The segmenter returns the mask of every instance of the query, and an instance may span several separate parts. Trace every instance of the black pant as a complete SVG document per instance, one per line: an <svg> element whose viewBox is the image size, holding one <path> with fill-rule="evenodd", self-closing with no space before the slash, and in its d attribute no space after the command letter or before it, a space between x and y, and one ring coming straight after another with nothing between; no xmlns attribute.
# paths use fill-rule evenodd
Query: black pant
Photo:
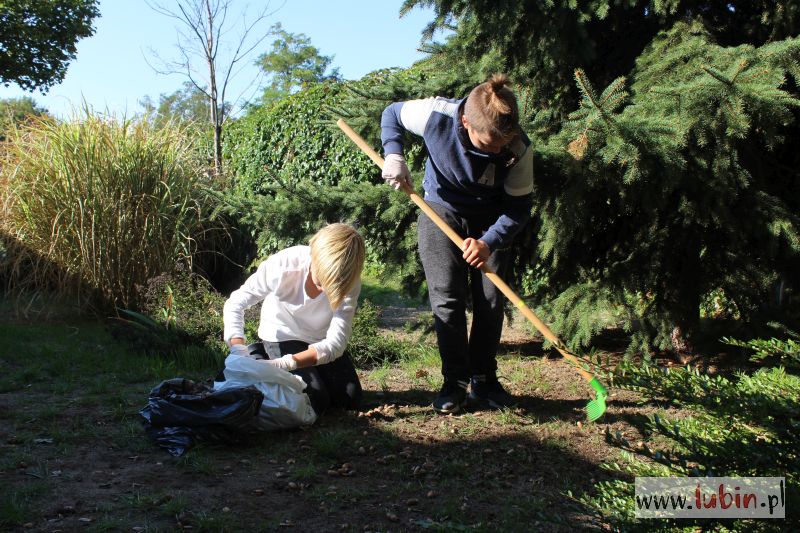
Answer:
<svg viewBox="0 0 800 533"><path fill-rule="evenodd" d="M331 362L318 366L302 368L292 371L293 374L300 376L307 385L306 392L316 413L320 415L327 407L339 407L347 409L358 409L362 395L362 388L354 366L349 356L344 355ZM248 346L252 355L276 359L287 354L294 354L308 349L308 343L293 340L291 341L254 343Z"/></svg>
<svg viewBox="0 0 800 533"><path fill-rule="evenodd" d="M496 356L502 331L505 298L500 290L479 270L469 265L463 258L463 253L434 223L426 214L420 214L418 221L418 233L419 251L427 282L438 346L442 361L442 373L446 381L468 380L473 376L483 375L490 378L496 375ZM496 213L489 211L482 215L462 216L438 204L430 203L430 207L455 231L463 237L479 238L497 219ZM499 275L503 275L509 255L508 250L494 250L486 264ZM472 298L473 321L468 335L467 329L466 310L468 295Z"/></svg>

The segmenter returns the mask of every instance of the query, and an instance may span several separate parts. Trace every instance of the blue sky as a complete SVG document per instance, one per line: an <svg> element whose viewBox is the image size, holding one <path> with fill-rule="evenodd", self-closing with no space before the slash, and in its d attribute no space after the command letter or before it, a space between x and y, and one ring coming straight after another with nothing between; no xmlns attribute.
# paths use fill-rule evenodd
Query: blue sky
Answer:
<svg viewBox="0 0 800 533"><path fill-rule="evenodd" d="M185 78L178 75L165 76L156 73L147 63L156 63L150 51L155 49L164 59L177 57L175 46L177 38L174 21L152 11L143 0L100 0L100 18L95 19L95 35L78 42L77 58L70 64L64 82L50 89L47 94L24 92L13 84L8 87L0 86L0 98L30 96L57 116L66 117L85 100L95 110L130 115L140 110L139 100L147 94L157 101L159 94L172 92L180 87ZM270 7L276 11L260 26L265 32L273 23L280 22L288 33L305 33L322 54L334 56L333 64L345 79L356 79L375 69L395 66L406 67L424 56L418 52L422 28L433 18L432 11L417 8L402 18L398 17L402 0L271 0ZM257 55L268 50L272 40L268 37L250 58L249 64L234 80L228 94L235 95L241 94L259 72L253 64ZM234 0L234 13L248 4L250 14L264 4L264 0ZM174 0L162 0L169 6Z"/></svg>

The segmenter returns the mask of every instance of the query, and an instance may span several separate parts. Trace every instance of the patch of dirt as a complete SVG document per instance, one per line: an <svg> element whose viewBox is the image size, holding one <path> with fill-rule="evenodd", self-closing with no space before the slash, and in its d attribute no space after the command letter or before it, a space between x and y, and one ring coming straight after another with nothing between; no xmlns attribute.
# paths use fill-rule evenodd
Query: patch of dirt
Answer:
<svg viewBox="0 0 800 533"><path fill-rule="evenodd" d="M409 325L412 326L421 324L427 320L431 309L427 306L411 307L393 306L389 305L380 307L380 326L382 330L392 331L401 330Z"/></svg>
<svg viewBox="0 0 800 533"><path fill-rule="evenodd" d="M3 457L7 458L0 479L7 494L45 493L32 518L12 530L29 531L76 531L92 526L128 531L208 529L231 531L413 531L462 529L482 531L568 531L568 526L539 519L540 507L564 505L563 517L568 523L577 518L560 493L590 491L593 483L608 476L597 465L617 454L602 438L607 429L638 440L642 437L629 425L629 416L643 416L628 394L615 397L603 424L582 424L585 393L567 387L574 377L559 361L540 361L542 383L560 384L552 389L529 392L527 381L508 386L523 398L520 408L501 417L493 412L473 410L459 416L434 416L428 405L433 391L421 389L395 371L388 391L379 390L364 373L365 404L361 412L330 411L313 428L262 435L243 447L201 445L183 458L174 458L155 447L135 424L128 424L129 438L120 437L120 422L99 406L94 412L66 403L61 417L49 428L32 418L18 423L18 434L37 434L33 440L1 431ZM79 441L65 444L59 436L70 418L84 420L97 430ZM7 414L27 400L24 393L3 394L2 406ZM329 439L341 439L337 447L329 447Z"/></svg>
<svg viewBox="0 0 800 533"><path fill-rule="evenodd" d="M237 446L203 444L177 459L156 447L145 435L137 415L154 383L120 384L112 394L94 396L41 381L0 394L0 481L4 493L0 527L15 531L177 531L181 530L358 532L371 531L568 531L603 527L571 504L564 494L591 491L594 483L610 476L599 464L617 458L620 449L606 441L605 433L618 434L632 442L646 440L634 425L658 406L639 405L635 394L612 391L607 414L598 424L585 423L584 407L591 394L572 367L542 351L541 343L520 318L504 331L499 371L505 386L521 400L518 409L500 412L471 407L459 416L436 416L429 407L437 388L439 368L394 366L384 373L359 371L365 394L360 412L329 411L312 428L263 434ZM384 327L403 332L402 323L424 319L425 309L392 308L384 312ZM15 366L25 365L25 358L16 358Z"/></svg>

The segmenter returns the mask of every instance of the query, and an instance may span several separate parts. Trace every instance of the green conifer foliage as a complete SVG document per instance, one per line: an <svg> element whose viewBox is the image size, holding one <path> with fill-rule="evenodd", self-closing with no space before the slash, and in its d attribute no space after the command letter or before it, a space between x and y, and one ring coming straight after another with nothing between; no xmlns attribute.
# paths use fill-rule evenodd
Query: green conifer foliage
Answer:
<svg viewBox="0 0 800 533"><path fill-rule="evenodd" d="M722 46L747 43L758 45L783 39L796 34L800 28L800 6L793 2L777 2L770 0L655 0L405 0L400 14L419 6L432 7L436 16L422 35L428 41L434 41L439 31L448 36L444 43L430 44L430 50L441 56L441 62L464 77L475 76L482 78L495 71L503 71L530 88L536 108L554 108L564 114L578 97L571 82L573 69L581 67L598 86L605 86L618 76L629 71L642 51L659 31L670 28L678 22L700 17L705 27Z"/></svg>
<svg viewBox="0 0 800 533"><path fill-rule="evenodd" d="M530 271L525 286L537 288L536 302L551 302L549 319L574 348L611 323L635 333L630 351L669 348L680 351L693 349L687 340L698 325L700 301L712 291L721 291L745 319L770 310L770 292L777 282L796 290L800 289L799 157L794 147L800 139L797 111L799 6L794 3L764 1L628 0L535 0L509 1L469 0L406 0L402 13L419 6L433 7L435 17L423 35L443 85L457 87L451 80L459 76L467 87L494 71L508 72L516 83L527 131L534 141L536 166L535 217L519 240L520 264Z"/></svg>
<svg viewBox="0 0 800 533"><path fill-rule="evenodd" d="M792 266L800 251L796 176L782 183L781 168L773 162L776 150L797 137L795 114L800 101L785 90L786 76L796 72L800 40L790 39L762 46L721 47L701 25L680 23L660 34L637 60L628 95L623 78L614 81L598 96L583 72L577 71L576 82L583 99L559 134L551 137L539 153L541 163L535 209L541 220L537 249L550 268L550 278L562 291L555 305L558 326L568 339L586 340L583 314L597 314L598 290L629 328L636 329L643 344L677 348L675 336L689 334L697 325L701 295L721 287L747 317L758 311L772 282L780 277L798 280Z"/></svg>
<svg viewBox="0 0 800 533"><path fill-rule="evenodd" d="M343 117L375 147L379 146L379 114L389 102L436 95L460 97L494 70L512 74L526 129L533 142L535 165L534 218L518 239L517 272L522 274L522 288L539 304L549 303L549 322L572 347L587 344L593 335L609 325L622 326L634 335L629 351L692 350L687 341L698 326L700 302L709 294L722 294L744 319L770 312L771 292L776 285L800 291L800 166L798 104L800 8L795 4L765 1L633 0L407 0L403 10L426 4L436 12L426 37L436 37L437 29L451 31L442 42L425 42L431 56L410 69L378 71L359 81L314 86L264 108L255 109L232 129L227 149L241 189L267 197L260 212L271 213L252 226L260 235L262 252L301 240L315 229L316 221L337 219L361 222L377 258L403 274L408 286L420 285L414 250L414 211L403 196L386 190L374 165L332 126L334 118ZM405 150L417 185L420 181L425 153L419 140L408 136Z"/></svg>

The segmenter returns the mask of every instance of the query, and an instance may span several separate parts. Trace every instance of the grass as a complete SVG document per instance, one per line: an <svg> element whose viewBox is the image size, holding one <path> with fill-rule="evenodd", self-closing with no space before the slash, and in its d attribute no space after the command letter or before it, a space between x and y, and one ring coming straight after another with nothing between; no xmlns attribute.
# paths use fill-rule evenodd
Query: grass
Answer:
<svg viewBox="0 0 800 533"><path fill-rule="evenodd" d="M202 448L190 450L183 456L178 459L177 465L185 471L192 473L201 474L205 476L214 476L220 474L223 468L208 450Z"/></svg>
<svg viewBox="0 0 800 533"><path fill-rule="evenodd" d="M307 462L294 467L289 475L290 479L303 481L311 479L317 474L318 468L315 464L311 462Z"/></svg>
<svg viewBox="0 0 800 533"><path fill-rule="evenodd" d="M0 497L0 527L5 528L25 523L34 514L34 509L31 503L32 499L39 490L33 490L29 489L25 492L10 491L4 491Z"/></svg>
<svg viewBox="0 0 800 533"><path fill-rule="evenodd" d="M207 217L202 191L205 180L202 164L188 131L172 124L158 129L144 117L131 120L94 116L87 112L66 122L45 118L32 122L9 134L0 173L0 228L9 251L11 286L20 291L58 290L64 293L78 290L86 303L107 306L110 301L125 309L137 300L136 289L155 275L174 270L176 257L192 258L198 240L215 227Z"/></svg>
<svg viewBox="0 0 800 533"><path fill-rule="evenodd" d="M403 295L399 283L395 280L387 279L376 272L365 271L362 275L362 285L361 292L359 297L360 301L367 300L380 307L394 306L405 307L416 307L423 303L421 299Z"/></svg>
<svg viewBox="0 0 800 533"><path fill-rule="evenodd" d="M314 453L319 459L336 460L340 460L353 452L349 449L355 437L352 431L348 429L336 428L319 431L315 436L315 438L311 446Z"/></svg>
<svg viewBox="0 0 800 533"><path fill-rule="evenodd" d="M380 390L386 392L389 388L388 381L391 370L391 366L388 362L384 362L382 365L372 370L369 375L372 382L375 383Z"/></svg>
<svg viewBox="0 0 800 533"><path fill-rule="evenodd" d="M547 526L550 515L565 513L563 491L590 489L589 477L601 477L600 462L617 458L599 431L576 427L582 405L559 407L559 402L573 401L568 382L574 377L562 363L510 353L499 360L504 382L527 402L520 410L472 411L460 416L435 416L428 405L442 380L436 348L417 340L405 343L399 359L359 370L365 391L364 408L360 414L330 410L312 428L261 434L237 446L200 444L180 458L172 458L145 437L138 415L150 390L162 380L179 376L200 380L211 378L218 370L216 354L187 351L174 357L144 356L121 344L99 323L62 316L52 322L29 324L0 320L0 354L8 371L0 380L8 409L0 413L4 449L0 469L5 483L0 508L0 528L14 529L31 520L35 530L170 531L190 526L195 531L245 531L301 528L309 530L375 531L423 529L433 531L516 531L521 523L543 521L538 530L560 530ZM352 474L329 473L346 463L352 466ZM639 439L622 421L613 423L629 436ZM58 507L74 506L76 512L59 517ZM93 519L89 524L76 521L85 516ZM36 443L41 438L51 438L53 443Z"/></svg>

